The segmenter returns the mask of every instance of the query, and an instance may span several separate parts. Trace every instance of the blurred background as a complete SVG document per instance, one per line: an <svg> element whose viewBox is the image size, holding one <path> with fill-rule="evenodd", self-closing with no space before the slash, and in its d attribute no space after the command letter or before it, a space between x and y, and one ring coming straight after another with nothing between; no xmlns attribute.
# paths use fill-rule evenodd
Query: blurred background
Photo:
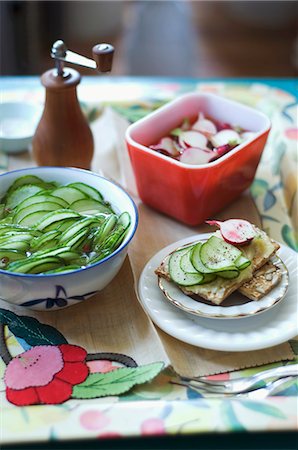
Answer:
<svg viewBox="0 0 298 450"><path fill-rule="evenodd" d="M53 42L58 39L63 39L69 49L90 57L93 45L102 42L112 43L116 48L112 75L142 75L196 77L200 78L213 77L291 77L297 75L298 65L297 11L298 1L141 1L9 1L1 0L0 5L1 35L1 75L26 75L39 74L52 67L50 51ZM79 70L91 76L93 71Z"/></svg>

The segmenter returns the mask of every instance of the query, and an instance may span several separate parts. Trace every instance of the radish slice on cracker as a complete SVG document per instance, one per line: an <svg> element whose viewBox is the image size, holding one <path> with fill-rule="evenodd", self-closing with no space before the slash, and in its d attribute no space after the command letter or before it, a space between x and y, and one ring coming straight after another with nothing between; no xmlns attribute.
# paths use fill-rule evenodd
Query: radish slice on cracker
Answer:
<svg viewBox="0 0 298 450"><path fill-rule="evenodd" d="M242 219L230 219L225 221L220 221L214 220L206 221L206 223L210 225L214 225L220 228L221 235L225 241L231 244L236 245L243 245L249 243L256 235L255 229L253 227L250 222Z"/></svg>

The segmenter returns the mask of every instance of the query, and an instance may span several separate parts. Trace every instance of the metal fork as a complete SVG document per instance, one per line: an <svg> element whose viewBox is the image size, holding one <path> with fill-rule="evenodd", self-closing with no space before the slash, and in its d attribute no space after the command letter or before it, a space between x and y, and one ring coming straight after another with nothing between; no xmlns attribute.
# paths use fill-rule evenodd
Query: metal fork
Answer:
<svg viewBox="0 0 298 450"><path fill-rule="evenodd" d="M291 386L293 382L297 379L297 377L291 376L283 378L279 379L278 379L269 383L266 387L254 390L254 391L247 392L238 394L235 396L244 398L250 398L258 400L259 399L264 399L268 397L269 396L278 396L280 392ZM231 396L233 395L231 394L227 394Z"/></svg>
<svg viewBox="0 0 298 450"><path fill-rule="evenodd" d="M243 377L225 381L213 380L197 377L192 378L183 376L179 377L176 379L172 380L173 383L186 385L206 392L220 394L237 394L252 391L263 386L258 385L262 382L269 381L273 379L278 379L291 376L298 376L298 364L291 364L284 366L263 371L249 377Z"/></svg>
<svg viewBox="0 0 298 450"><path fill-rule="evenodd" d="M189 383L180 381L173 381L173 383L185 386L190 388L197 392L211 394L214 396L218 396L219 395L225 398L249 398L258 400L259 399L264 399L268 397L268 396L272 396L279 395L280 392L291 385L298 377L290 376L283 378L277 379L273 381L268 382L265 387L261 388L255 388L254 390L243 392L237 394L225 393L218 393L210 392L202 388L198 388L193 386L190 386Z"/></svg>

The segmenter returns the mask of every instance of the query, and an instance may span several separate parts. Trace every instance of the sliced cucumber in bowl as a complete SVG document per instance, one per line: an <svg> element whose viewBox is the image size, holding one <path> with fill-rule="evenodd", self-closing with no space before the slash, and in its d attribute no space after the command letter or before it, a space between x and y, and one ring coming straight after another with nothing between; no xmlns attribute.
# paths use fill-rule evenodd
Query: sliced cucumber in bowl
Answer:
<svg viewBox="0 0 298 450"><path fill-rule="evenodd" d="M34 274L43 273L62 273L90 265L101 260L110 254L121 244L131 224L130 216L127 212L116 214L109 203L105 201L101 193L93 187L81 182L76 182L66 185L44 181L33 175L19 178L15 181L0 200L1 209L0 224L0 247L2 258L0 262L0 269L13 272Z"/></svg>
<svg viewBox="0 0 298 450"><path fill-rule="evenodd" d="M80 199L71 204L70 204L69 208L82 214L91 216L100 213L110 214L113 213L112 209L108 206L104 204L103 203L93 199Z"/></svg>
<svg viewBox="0 0 298 450"><path fill-rule="evenodd" d="M72 187L77 189L81 191L85 194L90 198L96 200L100 202L103 202L103 197L101 193L99 191L92 187L84 183L80 182L75 182L67 185L66 187Z"/></svg>
<svg viewBox="0 0 298 450"><path fill-rule="evenodd" d="M7 267L7 270L18 273L27 273L34 274L41 273L45 271L52 270L60 267L64 265L63 260L56 256L49 256L42 258L38 258L30 257L24 260L21 260L10 263Z"/></svg>
<svg viewBox="0 0 298 450"><path fill-rule="evenodd" d="M48 202L55 203L61 207L59 208L67 208L68 204L66 201L59 197L52 196L51 194L43 191L41 191L36 194L27 198L20 203L17 207L16 211L35 204L40 203Z"/></svg>
<svg viewBox="0 0 298 450"><path fill-rule="evenodd" d="M82 217L79 213L66 209L60 209L55 211L55 213L50 212L45 215L36 225L36 229L40 231L47 230L51 225L56 224L66 219L70 219Z"/></svg>
<svg viewBox="0 0 298 450"><path fill-rule="evenodd" d="M29 197L43 190L42 186L36 185L22 185L17 188L7 195L6 204L6 209L8 210L12 210L16 207L23 201Z"/></svg>
<svg viewBox="0 0 298 450"><path fill-rule="evenodd" d="M26 206L22 208L18 207L14 214L13 213L12 222L15 223L19 223L28 215L33 213L42 211L46 213L47 212L54 211L61 208L59 204L54 202L44 201L46 202L39 203L35 203L28 206Z"/></svg>
<svg viewBox="0 0 298 450"><path fill-rule="evenodd" d="M51 195L55 197L61 198L66 201L69 205L75 202L75 201L88 198L86 194L80 190L75 188L76 187L61 186L63 187L59 187L51 192Z"/></svg>

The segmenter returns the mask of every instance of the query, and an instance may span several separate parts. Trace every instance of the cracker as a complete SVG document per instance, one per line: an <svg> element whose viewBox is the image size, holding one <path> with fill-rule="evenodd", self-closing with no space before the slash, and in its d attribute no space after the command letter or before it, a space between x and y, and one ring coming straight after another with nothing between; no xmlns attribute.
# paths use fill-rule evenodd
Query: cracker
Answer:
<svg viewBox="0 0 298 450"><path fill-rule="evenodd" d="M273 264L270 260L263 266L255 272L253 278L249 281L245 282L238 290L241 294L252 300L257 301L264 297L267 294L281 281L282 275L281 269Z"/></svg>

